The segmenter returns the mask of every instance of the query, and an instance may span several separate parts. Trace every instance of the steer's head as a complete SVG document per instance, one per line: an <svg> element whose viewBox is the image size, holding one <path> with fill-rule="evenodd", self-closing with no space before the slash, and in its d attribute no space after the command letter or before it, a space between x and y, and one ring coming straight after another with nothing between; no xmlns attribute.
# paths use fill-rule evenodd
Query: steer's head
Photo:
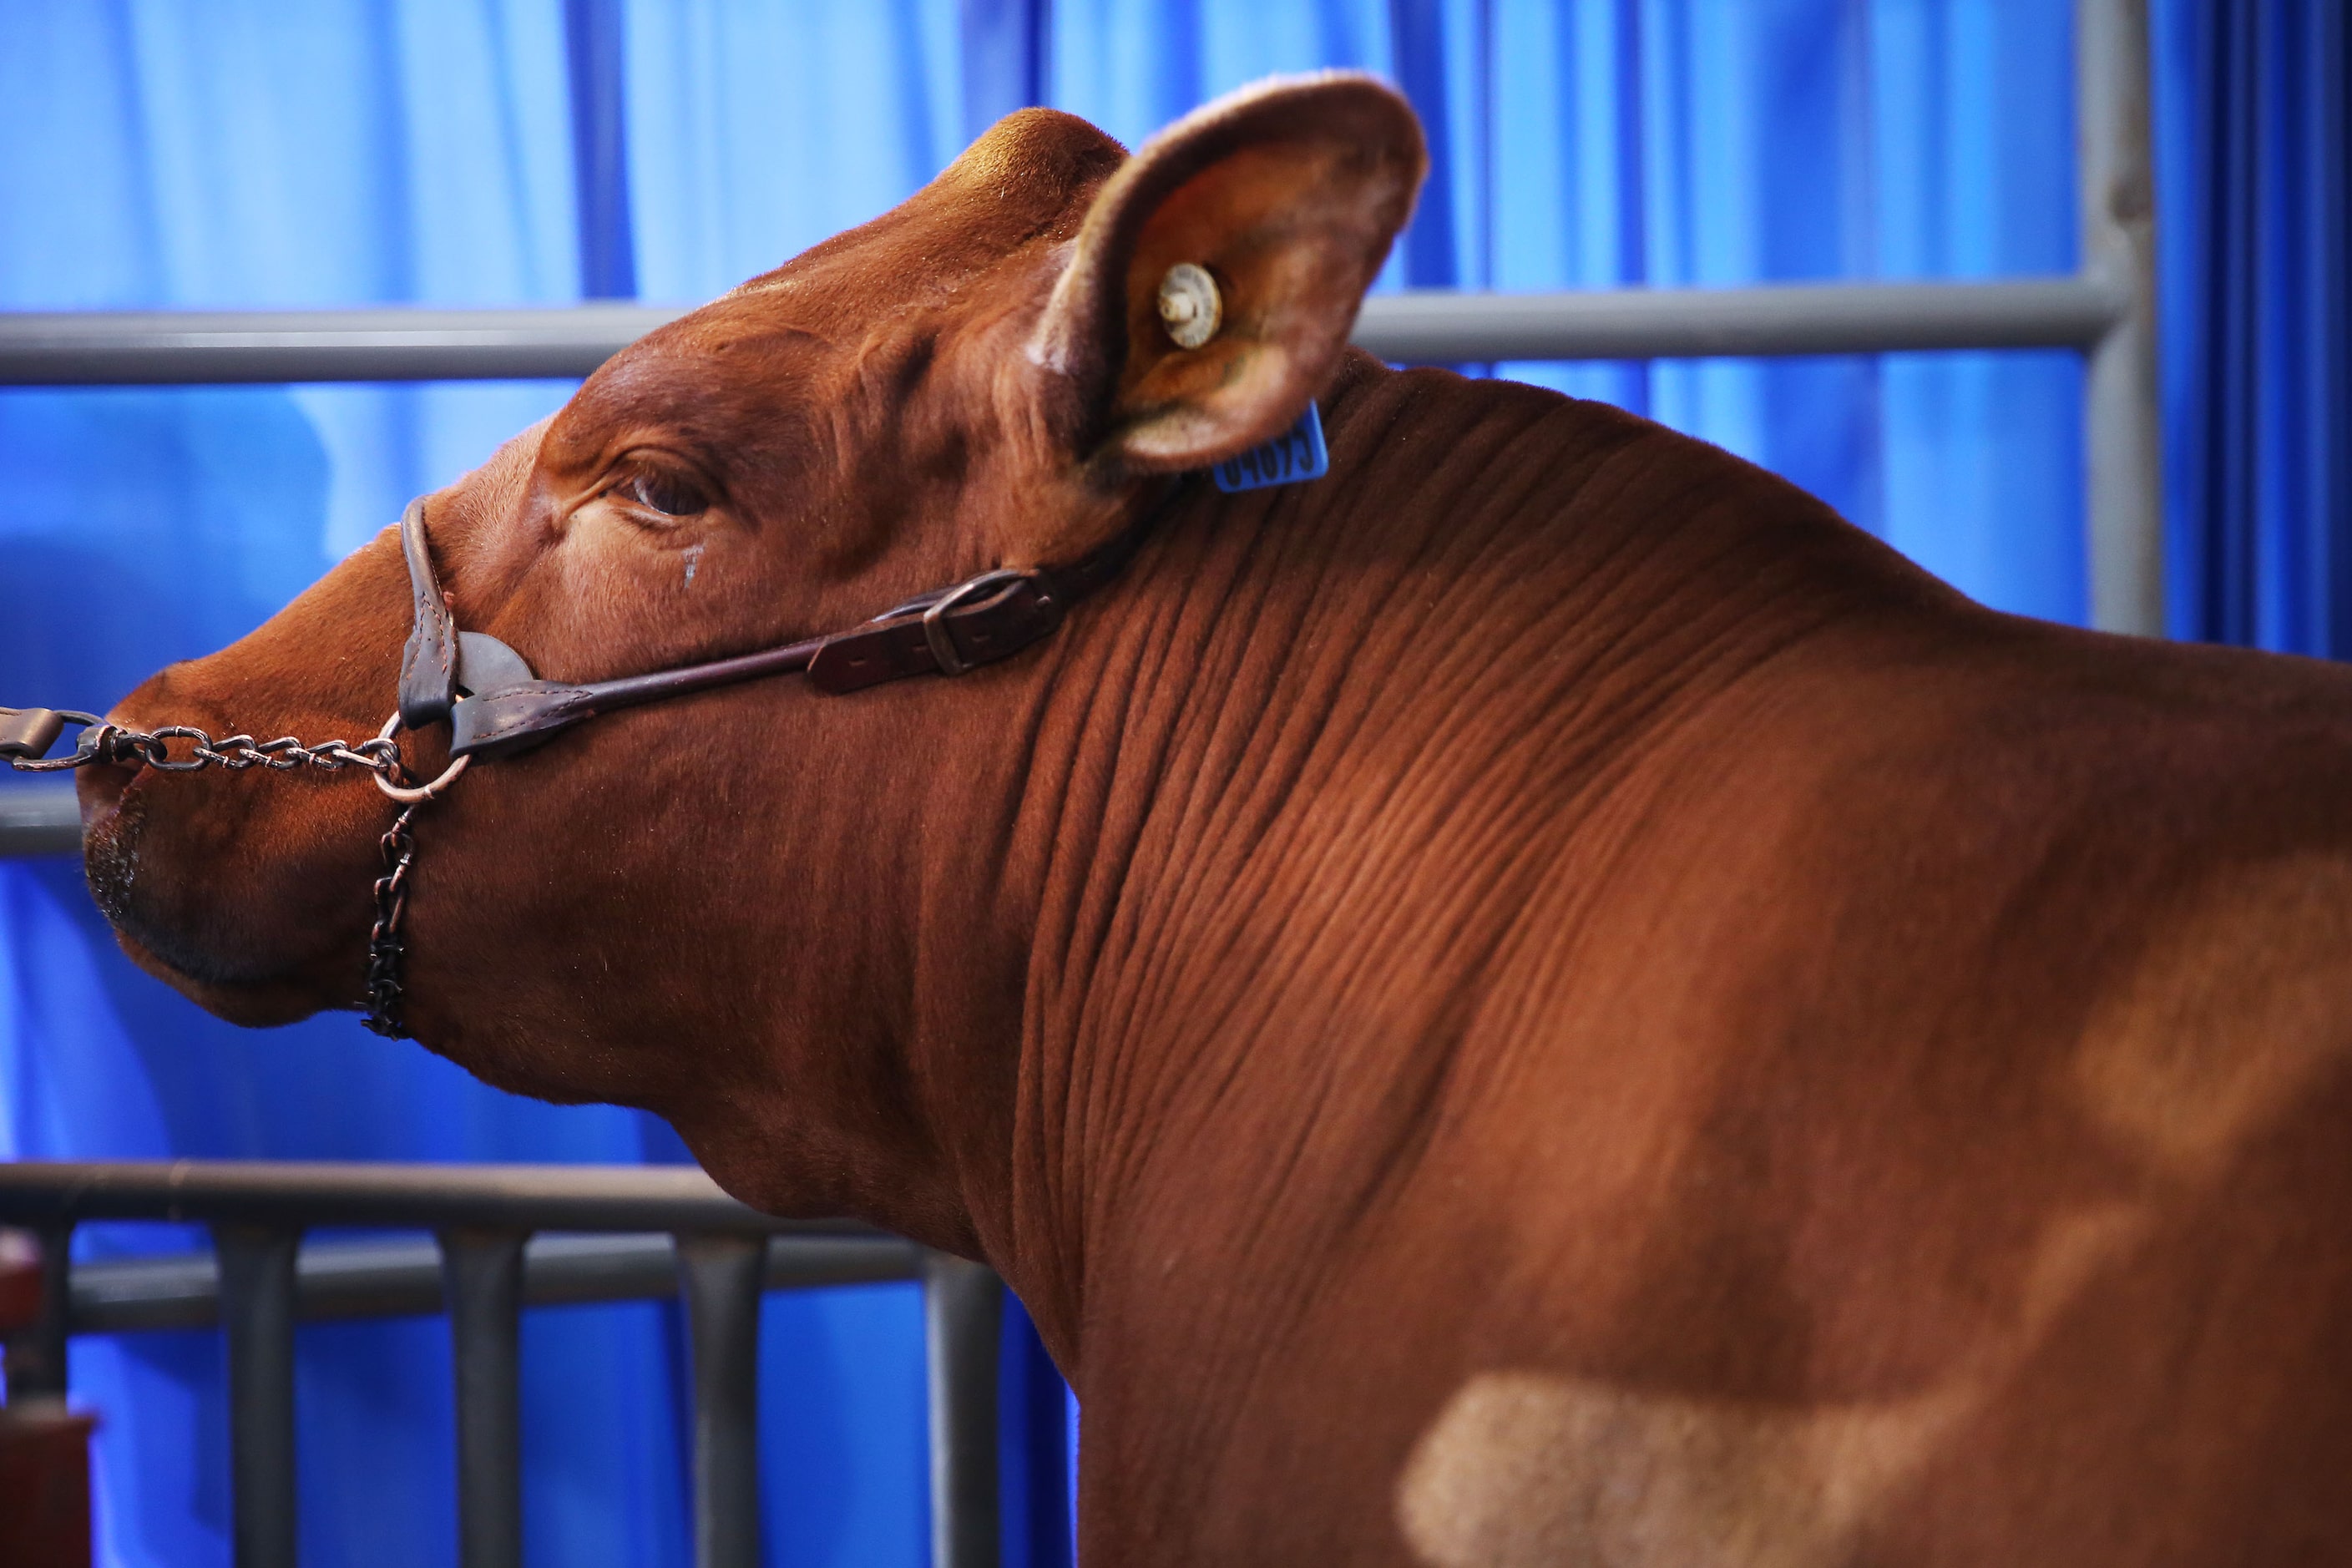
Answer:
<svg viewBox="0 0 2352 1568"><path fill-rule="evenodd" d="M1117 534L1178 474L1276 436L1332 375L1361 295L1407 214L1424 159L1411 111L1371 80L1338 76L1278 83L1221 101L1179 123L1132 158L1084 121L1042 110L1010 116L909 201L645 338L599 369L562 410L427 502L429 547L459 625L502 638L549 680L604 680L850 627L908 595L996 566L1066 563ZM611 1098L684 1113L682 1079L724 1078L742 1038L835 1005L805 971L847 965L827 981L903 994L894 964L923 962L864 894L944 841L906 842L905 800L948 784L980 790L962 725L999 724L1017 663L951 686L935 679L830 698L787 679L612 715L527 754L483 763L421 818L410 1015L418 1036L497 1083L555 1098ZM215 1013L254 1024L359 1005L378 842L394 808L359 774L175 774L114 767L82 775L89 882L134 959ZM116 710L119 722L361 740L390 715L411 597L398 539L388 530L243 642L152 677ZM1203 343L1180 347L1157 302L1176 263L1202 267L1219 285L1223 323ZM437 769L446 731L405 738L412 770ZM865 1070L837 1059L805 1063L808 1082Z"/></svg>

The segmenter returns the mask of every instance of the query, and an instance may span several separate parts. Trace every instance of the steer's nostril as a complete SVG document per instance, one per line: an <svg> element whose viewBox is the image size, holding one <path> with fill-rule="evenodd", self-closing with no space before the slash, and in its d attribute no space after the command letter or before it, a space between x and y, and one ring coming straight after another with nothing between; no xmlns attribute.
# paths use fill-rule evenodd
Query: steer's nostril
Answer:
<svg viewBox="0 0 2352 1568"><path fill-rule="evenodd" d="M123 793L136 774L136 768L109 763L87 766L78 771L77 792L82 818L86 826L94 819L110 813L119 805Z"/></svg>

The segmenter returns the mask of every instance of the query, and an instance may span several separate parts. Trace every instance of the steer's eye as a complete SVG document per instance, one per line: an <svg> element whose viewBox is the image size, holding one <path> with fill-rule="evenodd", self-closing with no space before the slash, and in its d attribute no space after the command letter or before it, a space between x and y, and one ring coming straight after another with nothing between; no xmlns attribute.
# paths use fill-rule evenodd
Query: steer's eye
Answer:
<svg viewBox="0 0 2352 1568"><path fill-rule="evenodd" d="M619 487L625 496L649 510L673 517L686 517L705 511L709 503L702 492L691 480L656 468L640 471Z"/></svg>

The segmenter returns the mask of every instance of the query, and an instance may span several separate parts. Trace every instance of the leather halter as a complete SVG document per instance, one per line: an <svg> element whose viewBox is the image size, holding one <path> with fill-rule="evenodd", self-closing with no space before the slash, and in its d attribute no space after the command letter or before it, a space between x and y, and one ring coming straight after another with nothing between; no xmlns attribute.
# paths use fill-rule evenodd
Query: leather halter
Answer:
<svg viewBox="0 0 2352 1568"><path fill-rule="evenodd" d="M369 935L363 1023L377 1034L404 1038L404 920L415 850L413 822L472 763L522 750L601 713L776 674L800 672L821 691L840 694L903 677L934 672L953 676L1007 657L1055 632L1069 606L1114 578L1183 490L1180 478L1136 523L1076 563L1025 571L997 570L917 596L848 631L638 676L576 685L540 680L520 655L495 637L459 629L434 569L422 497L409 503L401 521L402 546L411 579L414 621L403 655L397 710L379 736L355 746L333 740L305 747L291 736L260 742L243 733L215 741L202 730L174 724L149 732L129 731L84 711L0 709L0 760L19 770L55 771L130 761L169 773L217 765L227 769L360 766L403 808L379 843L384 873L373 884L375 919ZM431 783L408 785L393 733L446 721L451 725L450 764ZM42 760L68 723L84 727L73 756L54 762ZM194 742L194 756L174 762L165 748L173 738Z"/></svg>
<svg viewBox="0 0 2352 1568"><path fill-rule="evenodd" d="M409 502L401 521L402 543L412 583L414 627L404 647L399 689L399 723L413 731L446 720L451 724L451 756L490 758L537 745L562 730L614 710L769 676L799 672L821 691L837 695L900 678L934 672L952 676L1008 657L1054 633L1068 606L1104 585L1125 565L1181 486L1174 488L1136 524L1074 563L1026 571L997 570L919 595L848 631L796 641L747 654L592 683L569 684L539 679L520 655L493 636L459 629L434 570L422 497Z"/></svg>
<svg viewBox="0 0 2352 1568"><path fill-rule="evenodd" d="M952 676L1007 657L1056 630L1068 605L1105 584L1131 558L1145 534L1181 492L1179 479L1138 522L1075 563L1030 571L997 570L919 595L849 631L793 642L756 652L604 681L573 684L540 680L520 655L495 637L459 629L432 563L423 497L410 502L400 521L403 550L411 578L414 624L403 653L397 712L373 744L389 745L394 729L449 722L451 763L438 779L413 788L397 783L397 761L374 776L377 787L404 805L380 847L385 872L374 884L377 915L370 935L364 1026L389 1037L408 1037L404 1014L405 909L415 849L414 816L472 763L528 748L602 713L772 675L799 672L822 691L839 694L906 676L934 672Z"/></svg>

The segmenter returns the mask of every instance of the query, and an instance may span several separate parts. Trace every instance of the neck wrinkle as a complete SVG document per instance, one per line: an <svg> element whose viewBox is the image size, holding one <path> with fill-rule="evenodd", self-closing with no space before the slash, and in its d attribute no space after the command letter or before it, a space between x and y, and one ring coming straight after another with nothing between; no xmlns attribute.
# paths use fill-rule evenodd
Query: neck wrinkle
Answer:
<svg viewBox="0 0 2352 1568"><path fill-rule="evenodd" d="M1528 387L1386 369L1353 354L1324 405L1332 473L1310 484L1227 498L1205 485L1173 509L1125 577L1076 616L1041 689L1016 814L1017 859L1037 868L1004 1215L991 1247L1066 1373L1077 1379L1091 1270L1185 1190L1234 1194L1244 1211L1222 1219L1237 1247L1314 1245L1275 1186L1338 1226L1373 1222L1420 1147L1425 1095L1370 1108L1330 1064L1333 1041L1348 1041L1350 1071L1436 1089L1511 910L1510 873L1446 901L1491 868L1484 846L1507 841L1524 868L1556 858L1660 737L1748 670L1852 605L1855 583L1884 600L1891 555L1797 490L1643 420ZM1310 1145L1333 1140L1381 1164L1369 1189L1338 1191ZM1253 1181L1244 1155L1223 1186L1203 1172L1252 1146L1265 1163ZM1395 984L1399 962L1433 965L1419 988ZM1386 907L1434 893L1428 917Z"/></svg>

